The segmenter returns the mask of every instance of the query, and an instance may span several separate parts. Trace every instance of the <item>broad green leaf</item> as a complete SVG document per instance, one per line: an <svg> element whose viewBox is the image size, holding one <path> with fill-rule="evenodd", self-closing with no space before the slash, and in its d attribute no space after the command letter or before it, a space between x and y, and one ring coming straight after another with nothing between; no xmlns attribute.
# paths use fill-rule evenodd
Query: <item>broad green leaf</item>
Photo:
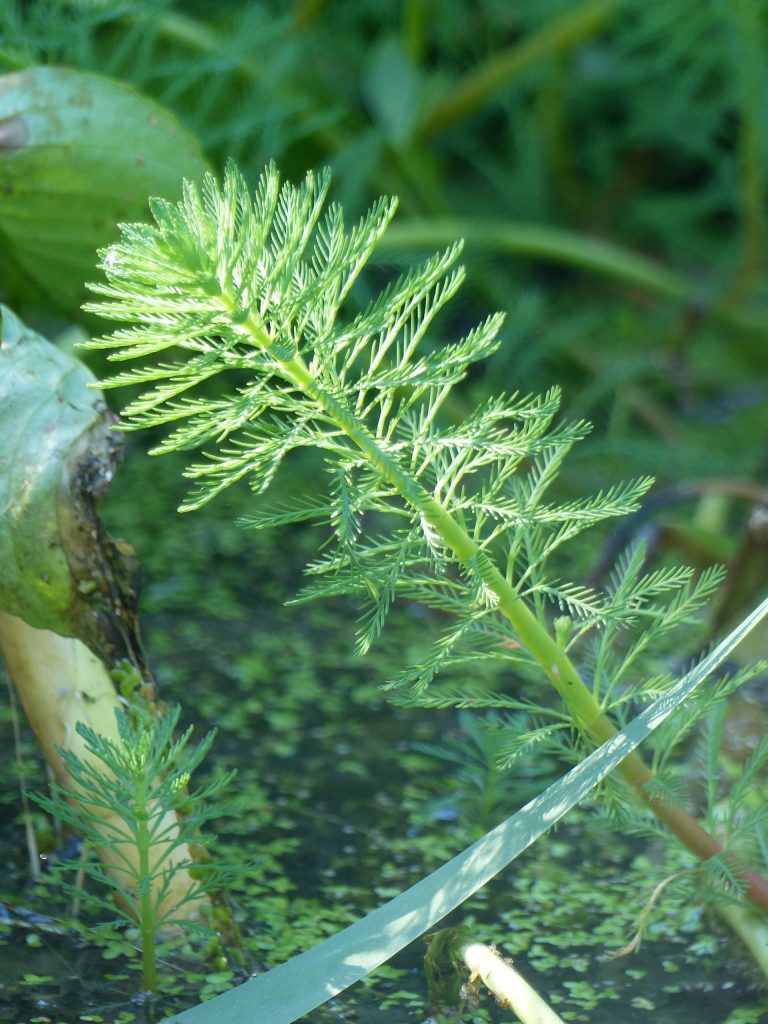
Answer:
<svg viewBox="0 0 768 1024"><path fill-rule="evenodd" d="M614 737L523 808L462 853L405 892L356 923L285 964L211 1000L168 1019L179 1024L290 1024L377 968L432 927L508 865L580 801L682 703L703 680L707 678L768 613L767 599L738 625L729 636L681 680Z"/></svg>
<svg viewBox="0 0 768 1024"><path fill-rule="evenodd" d="M77 312L85 299L84 282L93 277L97 250L118 237L118 223L147 219L149 195L173 199L180 197L182 179L199 180L207 166L197 140L179 124L171 113L124 84L100 76L62 68L37 68L0 76L0 243L6 275L25 276L65 311Z"/></svg>
<svg viewBox="0 0 768 1024"><path fill-rule="evenodd" d="M0 609L24 619L31 626L79 638L93 649L98 649L117 621L110 602L116 600L126 613L131 607L127 550L108 539L95 513L95 501L111 480L117 453L116 435L111 430L113 420L99 392L89 387L95 379L84 365L24 325L8 308L0 305L0 556Z"/></svg>

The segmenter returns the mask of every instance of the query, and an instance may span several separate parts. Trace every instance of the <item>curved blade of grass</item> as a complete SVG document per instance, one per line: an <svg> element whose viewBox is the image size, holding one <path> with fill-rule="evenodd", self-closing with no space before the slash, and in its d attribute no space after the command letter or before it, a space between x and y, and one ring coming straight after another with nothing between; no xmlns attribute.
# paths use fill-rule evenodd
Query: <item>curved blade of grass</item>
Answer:
<svg viewBox="0 0 768 1024"><path fill-rule="evenodd" d="M520 810L462 853L371 914L292 960L203 1004L168 1019L179 1024L290 1024L367 975L433 926L501 871L580 801L680 705L734 649L768 613L767 599L739 624L709 655L613 738Z"/></svg>
<svg viewBox="0 0 768 1024"><path fill-rule="evenodd" d="M748 335L765 335L768 331L768 319L718 300L707 302L707 296L684 276L656 261L610 241L547 225L447 218L425 220L417 219L392 224L377 246L380 253L426 248L430 250L460 238L464 239L469 253L475 247L558 263L616 280L651 293L682 302L694 309L700 309L715 321Z"/></svg>

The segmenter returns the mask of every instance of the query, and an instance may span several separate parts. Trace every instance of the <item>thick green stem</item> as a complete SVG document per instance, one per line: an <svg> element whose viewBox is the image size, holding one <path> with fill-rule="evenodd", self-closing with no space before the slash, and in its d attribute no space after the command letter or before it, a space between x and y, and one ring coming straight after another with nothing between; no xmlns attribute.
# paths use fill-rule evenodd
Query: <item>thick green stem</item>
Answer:
<svg viewBox="0 0 768 1024"><path fill-rule="evenodd" d="M745 944L749 950L767 982L768 982L768 924L747 909L731 904L717 906L718 913L723 919Z"/></svg>
<svg viewBox="0 0 768 1024"><path fill-rule="evenodd" d="M461 562L480 579L498 600L498 609L512 625L520 641L534 657L558 692L586 737L597 745L610 741L618 732L578 673L570 658L494 564L488 555L466 532L445 507L399 465L381 446L365 425L348 409L319 385L303 360L298 356L289 360L278 359L283 376L314 401L333 422L347 434L381 476L424 518ZM722 845L682 808L653 799L647 788L654 776L639 754L635 751L620 763L618 771L653 812L692 853L705 860L723 851ZM747 898L763 911L768 911L768 882L756 873L738 866L737 870L745 886ZM271 340L258 320L250 316L243 324L243 330L256 345L276 358ZM230 312L236 307L231 301Z"/></svg>

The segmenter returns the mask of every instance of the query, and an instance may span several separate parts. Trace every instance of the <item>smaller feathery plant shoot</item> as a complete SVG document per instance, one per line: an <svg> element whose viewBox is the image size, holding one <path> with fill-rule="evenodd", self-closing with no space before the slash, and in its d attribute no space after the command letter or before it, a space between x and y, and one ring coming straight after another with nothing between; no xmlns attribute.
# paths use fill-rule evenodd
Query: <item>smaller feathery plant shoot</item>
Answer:
<svg viewBox="0 0 768 1024"><path fill-rule="evenodd" d="M563 546L597 523L635 511L651 480L617 483L583 500L552 500L552 485L568 452L588 432L587 424L556 422L559 394L494 396L457 423L443 424L440 410L470 367L497 349L503 316L494 314L458 342L437 348L424 343L429 327L463 282L459 243L411 269L355 314L344 315L345 299L396 210L394 200L381 199L349 230L338 204L326 204L329 176L308 174L301 185L282 184L275 166L265 169L253 193L231 163L221 185L209 174L200 187L186 183L182 202L153 202L154 224L123 225L121 239L102 254L106 281L91 286L102 298L87 308L104 317L131 324L89 344L119 361L141 359L142 365L101 382L106 387L142 386L143 392L124 409L125 429L171 427L156 453L202 447L207 455L186 470L195 485L182 509L194 509L244 477L258 495L268 490L282 461L298 448L319 448L325 460L325 492L314 483L298 500L256 508L246 525L261 528L312 521L330 526L334 540L308 568L311 579L299 599L350 594L363 606L357 648L363 654L380 634L393 602L400 597L435 609L447 626L426 657L391 682L413 703L523 710L537 724L524 732L510 728L506 764L537 741L556 742L576 755L613 737L630 701L659 695L672 676L658 667L672 631L686 631L719 582L720 574L675 567L645 572L642 550L628 553L604 592L560 579L552 567ZM750 851L733 852L689 815L636 752L621 763L620 774L652 812L701 860L720 867L752 903L768 911L768 882L750 867ZM551 683L563 701L559 705L476 687L471 678L481 660L509 666L517 679ZM464 665L468 681L439 688L438 671ZM654 652L656 672L647 677L639 659ZM719 698L744 678L720 681Z"/></svg>
<svg viewBox="0 0 768 1024"><path fill-rule="evenodd" d="M110 921L94 930L111 934L113 922L137 929L144 991L155 993L160 986L158 946L173 940L176 933L210 935L206 921L207 895L225 887L240 868L214 859L206 853L204 826L226 811L220 797L236 773L222 773L196 789L191 788L191 777L208 753L216 733L212 731L197 745L190 745L192 727L174 738L181 711L179 706L162 713L135 694L117 712L118 739L107 738L80 722L76 727L85 744L84 756L62 749L61 754L72 785L65 787L53 783L51 796L34 795L37 804L80 834L86 851L107 849L110 871L94 857L62 862L56 870L61 887L92 909L106 911ZM81 872L91 884L88 888L65 880L74 871ZM173 883L178 872L187 872L191 882L183 892ZM183 912L191 903L197 913Z"/></svg>

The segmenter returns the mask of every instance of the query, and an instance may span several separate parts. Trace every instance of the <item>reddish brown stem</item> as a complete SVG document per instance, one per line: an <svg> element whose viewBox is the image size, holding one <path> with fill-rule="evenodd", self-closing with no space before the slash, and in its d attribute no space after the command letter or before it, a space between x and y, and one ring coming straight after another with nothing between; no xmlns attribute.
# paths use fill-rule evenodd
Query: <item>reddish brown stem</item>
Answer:
<svg viewBox="0 0 768 1024"><path fill-rule="evenodd" d="M724 852L724 846L701 826L697 820L681 807L664 803L649 792L649 786L654 780L654 775L638 753L634 752L619 765L618 771L658 820L665 824L684 846L697 857L705 861ZM744 886L744 897L762 912L768 912L768 881L756 872L749 869L729 856L729 867ZM617 733L609 719L603 718L591 730L600 743L607 741Z"/></svg>

